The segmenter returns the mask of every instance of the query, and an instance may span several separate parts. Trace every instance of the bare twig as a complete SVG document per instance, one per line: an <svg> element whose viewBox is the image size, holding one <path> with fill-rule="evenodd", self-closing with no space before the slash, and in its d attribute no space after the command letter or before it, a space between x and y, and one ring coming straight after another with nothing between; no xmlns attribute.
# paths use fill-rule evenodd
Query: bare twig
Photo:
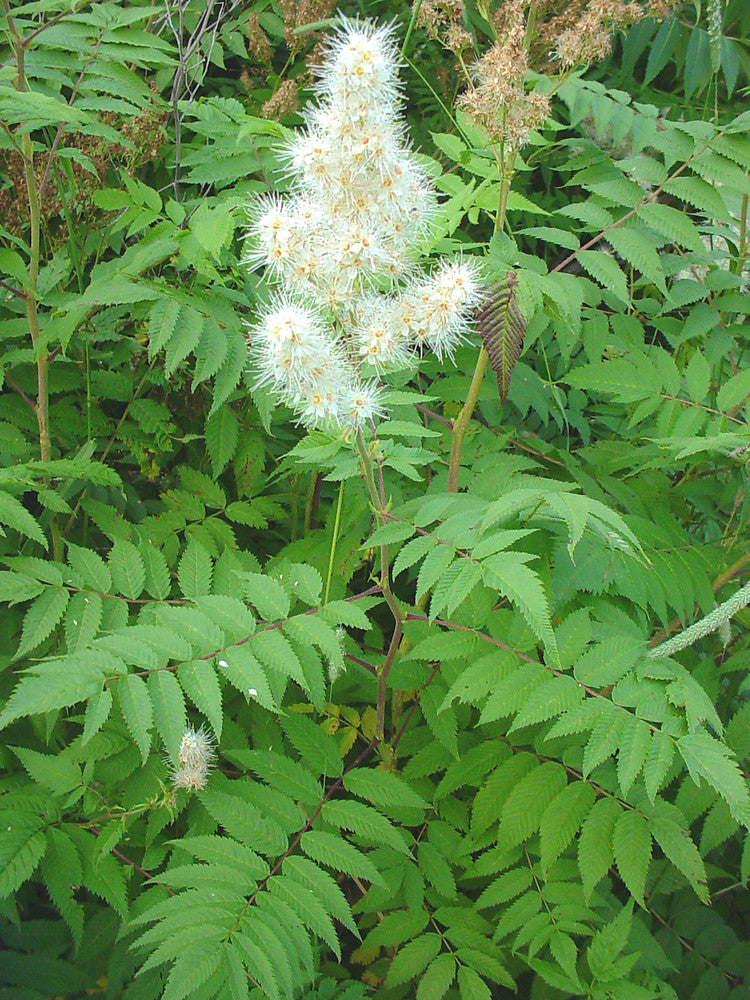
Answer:
<svg viewBox="0 0 750 1000"><path fill-rule="evenodd" d="M20 289L7 282L3 280L0 280L0 287L2 287L9 291L13 294L20 298L25 299L26 297L26 293Z"/></svg>
<svg viewBox="0 0 750 1000"><path fill-rule="evenodd" d="M173 185L176 200L179 200L180 167L181 161L181 133L185 110L180 105L185 98L189 102L194 100L206 76L218 33L224 21L244 0L207 0L205 7L193 31L186 36L184 18L190 0L177 0L172 8L170 0L165 0L165 17L158 22L156 27L168 24L174 38L178 54L178 63L173 82L170 98L175 126L175 163Z"/></svg>
<svg viewBox="0 0 750 1000"><path fill-rule="evenodd" d="M13 378L6 374L5 377L6 382L17 392L36 415L36 408L33 401L18 385Z"/></svg>

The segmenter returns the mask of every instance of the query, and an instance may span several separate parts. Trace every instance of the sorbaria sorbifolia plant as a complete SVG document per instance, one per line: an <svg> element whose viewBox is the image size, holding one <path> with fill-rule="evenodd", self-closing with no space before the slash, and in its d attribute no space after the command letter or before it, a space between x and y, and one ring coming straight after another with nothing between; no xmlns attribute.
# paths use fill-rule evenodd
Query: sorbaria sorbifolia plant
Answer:
<svg viewBox="0 0 750 1000"><path fill-rule="evenodd" d="M327 42L318 82L319 103L306 112L306 126L284 150L292 183L287 198L265 198L252 209L248 261L261 265L280 288L249 333L259 385L269 384L277 396L294 408L304 426L358 426L383 413L379 385L368 373L406 366L415 352L431 349L440 357L451 357L467 328L471 311L481 298L478 269L471 261L440 261L429 277L416 270L420 244L428 232L437 196L430 179L406 145L400 109L397 51L391 30L372 23L342 20L338 31Z"/></svg>
<svg viewBox="0 0 750 1000"><path fill-rule="evenodd" d="M750 414L747 323L749 115L744 113L750 5L740 0L674 8L662 0L633 4L610 0L383 0L335 5L329 0L232 2L0 0L0 513L0 1000L511 1000L746 1000L750 966L746 885L750 874L750 751L748 473ZM334 30L318 61L317 103L301 119L316 39ZM372 11L392 28L353 19Z"/></svg>

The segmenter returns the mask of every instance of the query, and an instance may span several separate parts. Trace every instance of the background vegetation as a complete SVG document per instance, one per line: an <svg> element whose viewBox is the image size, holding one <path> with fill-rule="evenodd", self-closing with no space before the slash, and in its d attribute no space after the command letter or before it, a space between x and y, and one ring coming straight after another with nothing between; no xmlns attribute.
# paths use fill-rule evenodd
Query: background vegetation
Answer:
<svg viewBox="0 0 750 1000"><path fill-rule="evenodd" d="M550 96L550 110L518 150L472 120L471 86L463 69L495 45L509 8L486 3L187 0L164 7L141 2L4 2L0 64L0 378L0 726L0 997L206 998L406 996L734 1000L750 997L748 597L733 601L750 560L746 474L750 444L747 291L749 7L743 0L651 6L532 3L526 19L527 88ZM497 384L476 336L450 364L428 357L390 384L390 413L366 442L378 480L371 498L349 438L305 430L252 383L244 329L269 289L241 263L245 207L254 196L286 186L276 149L310 98L315 47L337 11L392 23L401 51L410 135L443 196L429 252L481 256L488 281L511 278L513 307L485 333ZM175 789L173 778L189 723L215 737L216 762L204 790ZM614 46L566 64L550 50L550 35L589 13ZM658 645L711 613L710 634Z"/></svg>

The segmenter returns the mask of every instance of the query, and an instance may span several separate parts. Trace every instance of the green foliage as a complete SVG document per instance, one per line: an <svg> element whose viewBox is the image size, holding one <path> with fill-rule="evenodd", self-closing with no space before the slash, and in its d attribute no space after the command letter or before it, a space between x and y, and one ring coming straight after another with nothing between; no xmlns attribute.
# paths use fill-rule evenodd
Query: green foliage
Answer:
<svg viewBox="0 0 750 1000"><path fill-rule="evenodd" d="M454 367L426 357L388 385L389 416L364 434L365 464L347 438L300 430L248 377L244 325L270 291L242 265L241 236L247 199L286 184L274 147L301 119L292 111L275 123L265 103L291 82L308 101L306 67L317 33L298 4L182 4L182 21L146 3L40 1L4 9L0 91L0 337L0 728L0 993L10 999L105 994L130 1000L315 1000L584 997L629 1000L746 996L750 974L745 889L750 872L748 608L667 658L655 646L733 597L748 556L747 454L750 447L747 291L747 5L738 0L677 8L661 22L649 16L618 36L611 59L537 83L552 94L551 115L518 153L504 214L498 208L506 180L488 136L452 105L455 62L397 0L340 4L342 11L392 20L404 48L411 131L443 197L428 251L480 255L494 295ZM470 394L480 335L498 379L485 378L460 451L460 492L447 488L455 424ZM178 788L186 728L204 726L216 747L206 782ZM467 2L464 24L479 52L492 42L488 6ZM383 558L389 567L399 627L384 596Z"/></svg>

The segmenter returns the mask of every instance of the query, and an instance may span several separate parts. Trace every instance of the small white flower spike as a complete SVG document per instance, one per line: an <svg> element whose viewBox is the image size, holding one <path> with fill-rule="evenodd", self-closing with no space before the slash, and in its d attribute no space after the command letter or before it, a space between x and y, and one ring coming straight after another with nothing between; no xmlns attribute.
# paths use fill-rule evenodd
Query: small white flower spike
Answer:
<svg viewBox="0 0 750 1000"><path fill-rule="evenodd" d="M409 295L413 304L412 335L415 343L420 349L429 348L441 359L445 356L452 358L456 349L465 338L470 326L469 315L481 300L477 266L464 261L454 262L441 262L431 277L414 285Z"/></svg>
<svg viewBox="0 0 750 1000"><path fill-rule="evenodd" d="M215 756L215 742L212 735L204 730L202 726L197 730L191 726L187 726L184 731L178 754L178 766L171 775L171 781L175 788L182 788L194 791L199 791L206 787L208 775Z"/></svg>

